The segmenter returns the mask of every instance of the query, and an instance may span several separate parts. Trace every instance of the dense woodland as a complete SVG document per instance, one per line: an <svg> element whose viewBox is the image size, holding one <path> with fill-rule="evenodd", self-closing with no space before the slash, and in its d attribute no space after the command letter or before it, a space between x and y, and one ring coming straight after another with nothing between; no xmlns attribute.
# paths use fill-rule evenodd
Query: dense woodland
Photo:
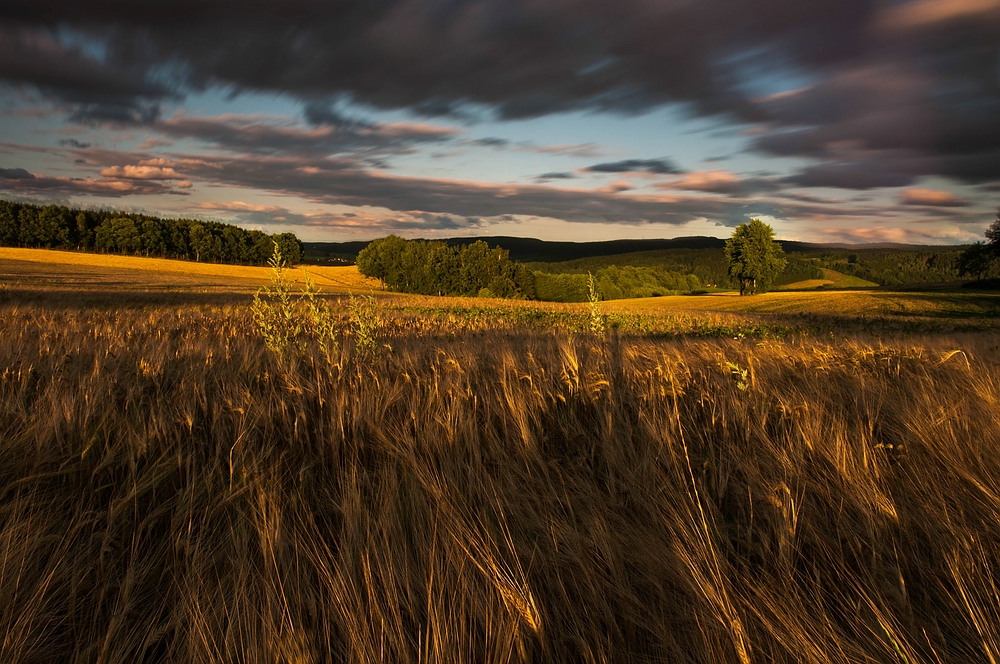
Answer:
<svg viewBox="0 0 1000 664"><path fill-rule="evenodd" d="M293 233L272 235L256 230L246 230L232 224L188 219L168 219L137 213L108 210L84 210L55 205L39 206L0 200L0 246L69 249L107 253L183 259L206 262L263 265L271 255L276 241L285 260L292 264L300 262L303 256L302 244Z"/></svg>
<svg viewBox="0 0 1000 664"><path fill-rule="evenodd" d="M357 255L357 267L362 274L381 280L387 288L400 292L431 295L448 295L531 299L535 299L534 276L524 265L510 260L508 252L500 248L491 248L483 241L461 246L451 246L443 242L409 241L393 235L372 242Z"/></svg>

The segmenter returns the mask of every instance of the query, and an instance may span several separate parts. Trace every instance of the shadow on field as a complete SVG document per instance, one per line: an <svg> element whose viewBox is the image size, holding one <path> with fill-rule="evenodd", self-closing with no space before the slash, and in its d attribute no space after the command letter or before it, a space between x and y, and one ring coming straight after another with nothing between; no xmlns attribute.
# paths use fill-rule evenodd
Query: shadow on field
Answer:
<svg viewBox="0 0 1000 664"><path fill-rule="evenodd" d="M9 288L0 303L62 309L63 308L86 309L209 306L248 306L252 298L253 292L215 291L207 290L199 292L188 290L125 290L117 288L70 289L40 288Z"/></svg>
<svg viewBox="0 0 1000 664"><path fill-rule="evenodd" d="M892 312L888 315L899 316L905 316L909 315L937 319L1000 319L1000 299L995 295L986 294L958 293L950 296L942 293L920 293L906 292L907 300L923 305L921 311L912 313L904 312Z"/></svg>

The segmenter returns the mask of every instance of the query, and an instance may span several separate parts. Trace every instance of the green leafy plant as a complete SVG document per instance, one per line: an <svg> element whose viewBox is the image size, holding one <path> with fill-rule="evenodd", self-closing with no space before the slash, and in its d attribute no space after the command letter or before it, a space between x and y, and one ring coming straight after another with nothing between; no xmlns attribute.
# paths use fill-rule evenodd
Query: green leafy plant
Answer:
<svg viewBox="0 0 1000 664"><path fill-rule="evenodd" d="M741 391L745 391L750 387L749 373L749 369L742 368L736 363L726 360L725 364L736 387Z"/></svg>
<svg viewBox="0 0 1000 664"><path fill-rule="evenodd" d="M300 294L293 293L291 280L287 276L287 267L280 245L275 241L272 255L268 263L271 269L271 284L256 291L251 308L251 313L256 327L269 349L281 356L291 348L306 353L312 340L325 361L332 364L335 360L339 346L337 335L337 318L328 301L321 297L322 292L308 273L303 269L304 286Z"/></svg>
<svg viewBox="0 0 1000 664"><path fill-rule="evenodd" d="M358 356L372 358L376 356L382 347L380 343L380 333L382 326L382 320L375 299L372 295L364 296L355 296L351 293L349 303L351 326L355 339L355 350Z"/></svg>
<svg viewBox="0 0 1000 664"><path fill-rule="evenodd" d="M605 318L601 312L599 304L600 298L596 285L596 281L592 273L588 273L588 290L589 312L589 325L590 331L596 334L602 334L605 330Z"/></svg>
<svg viewBox="0 0 1000 664"><path fill-rule="evenodd" d="M287 266L277 243L275 241L272 255L268 262L271 272L271 284L260 288L255 294L251 309L253 320L267 347L278 355L282 354L291 346L302 347L301 338L303 331L302 321L291 298L291 284L286 275Z"/></svg>
<svg viewBox="0 0 1000 664"><path fill-rule="evenodd" d="M328 300L320 297L321 291L307 272L303 269L305 285L302 292L302 309L305 331L316 343L320 352L327 363L333 363L339 347L337 336L337 330L336 317Z"/></svg>

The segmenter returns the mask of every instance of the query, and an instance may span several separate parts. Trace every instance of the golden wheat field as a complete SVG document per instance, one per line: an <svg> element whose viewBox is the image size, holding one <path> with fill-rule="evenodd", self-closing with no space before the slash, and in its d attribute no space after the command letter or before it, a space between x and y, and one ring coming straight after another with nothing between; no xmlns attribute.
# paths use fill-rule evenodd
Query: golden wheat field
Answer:
<svg viewBox="0 0 1000 664"><path fill-rule="evenodd" d="M553 305L380 295L361 308L343 295L374 290L346 271L312 310L294 296L290 315L303 317L279 352L251 309L252 292L268 274L197 264L159 282L167 267L68 262L0 255L0 641L0 662L660 662L950 663L1000 661L1000 357L996 296L957 293L778 293L755 297L685 297L588 305Z"/></svg>

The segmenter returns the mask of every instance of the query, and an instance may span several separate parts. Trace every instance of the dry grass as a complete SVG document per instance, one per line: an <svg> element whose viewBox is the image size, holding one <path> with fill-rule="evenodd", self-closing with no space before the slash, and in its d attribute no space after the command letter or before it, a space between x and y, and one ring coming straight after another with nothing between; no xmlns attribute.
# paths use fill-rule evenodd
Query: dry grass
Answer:
<svg viewBox="0 0 1000 664"><path fill-rule="evenodd" d="M613 301L602 304L605 309L647 313L675 311L695 311L764 314L780 314L837 315L855 317L887 317L975 319L1000 317L1000 295L954 291L937 293L878 291L816 291L812 292L773 292L741 298L737 293L721 293L697 296L681 296Z"/></svg>
<svg viewBox="0 0 1000 664"><path fill-rule="evenodd" d="M102 286L120 289L149 289L209 287L240 291L252 290L268 282L271 277L267 268L128 256L62 251L0 247L0 280L17 281L29 286L58 287ZM321 288L332 293L346 293L350 291L365 291L380 288L378 283L362 276L355 267L307 266L307 270ZM289 270L289 277L302 284L303 276L301 269Z"/></svg>
<svg viewBox="0 0 1000 664"><path fill-rule="evenodd" d="M427 338L402 325L392 328L392 352L374 361L358 361L347 336L333 364L305 356L274 357L252 331L245 310L157 306L103 310L21 304L15 294L0 311L0 662L607 662L1000 662L1000 519L1000 355L995 336L976 334L885 342L860 335L831 344L793 337L789 341L679 340L578 335L513 327Z"/></svg>

